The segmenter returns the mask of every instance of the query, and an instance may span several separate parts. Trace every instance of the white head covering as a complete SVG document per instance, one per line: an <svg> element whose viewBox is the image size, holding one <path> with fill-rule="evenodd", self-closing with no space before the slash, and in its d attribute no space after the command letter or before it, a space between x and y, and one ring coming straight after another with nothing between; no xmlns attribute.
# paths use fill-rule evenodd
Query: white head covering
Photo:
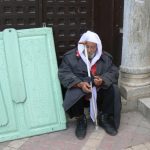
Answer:
<svg viewBox="0 0 150 150"><path fill-rule="evenodd" d="M97 49L96 54L92 60L91 63L89 61L89 66L92 67L97 61L101 57L102 51L102 46L101 41L98 35L95 33L91 31L88 31L84 33L81 37L79 41L79 43L81 42L85 42L87 41L92 42L97 44ZM86 58L84 54L84 52L85 46L82 44L78 44L78 50L81 57L85 63L87 63Z"/></svg>

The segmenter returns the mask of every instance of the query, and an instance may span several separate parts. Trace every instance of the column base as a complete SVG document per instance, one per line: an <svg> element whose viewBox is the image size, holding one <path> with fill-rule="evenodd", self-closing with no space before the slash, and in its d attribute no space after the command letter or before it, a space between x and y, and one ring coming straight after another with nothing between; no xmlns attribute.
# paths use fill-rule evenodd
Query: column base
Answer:
<svg viewBox="0 0 150 150"><path fill-rule="evenodd" d="M150 85L145 86L133 87L125 85L120 84L119 86L122 98L122 111L125 112L135 110L137 110L137 102L139 98L143 98L148 97L150 96Z"/></svg>
<svg viewBox="0 0 150 150"><path fill-rule="evenodd" d="M121 71L120 73L120 77L119 81L120 79L120 84L125 85L131 87L129 86L133 87L136 87L150 85L150 75L149 71L148 73L138 73L140 74L132 73L126 73Z"/></svg>

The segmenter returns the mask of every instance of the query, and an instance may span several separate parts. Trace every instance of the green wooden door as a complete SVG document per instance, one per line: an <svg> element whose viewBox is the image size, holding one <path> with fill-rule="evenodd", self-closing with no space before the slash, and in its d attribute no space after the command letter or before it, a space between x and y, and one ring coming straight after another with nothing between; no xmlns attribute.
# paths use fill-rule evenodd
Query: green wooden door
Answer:
<svg viewBox="0 0 150 150"><path fill-rule="evenodd" d="M66 128L66 123L65 114L62 107L62 96L59 82L57 74L57 64L52 31L52 28L40 28L36 29L31 29L21 30L7 29L0 33L0 94L0 141L10 140L23 137L35 135L43 133L61 130Z"/></svg>

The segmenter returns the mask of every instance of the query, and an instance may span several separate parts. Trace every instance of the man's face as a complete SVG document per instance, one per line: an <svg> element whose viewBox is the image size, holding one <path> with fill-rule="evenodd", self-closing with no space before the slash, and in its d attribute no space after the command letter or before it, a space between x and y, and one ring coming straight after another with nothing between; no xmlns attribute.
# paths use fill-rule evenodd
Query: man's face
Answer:
<svg viewBox="0 0 150 150"><path fill-rule="evenodd" d="M97 49L97 44L92 42L87 41L86 44L87 51L88 55L89 58L93 58L93 56L94 56Z"/></svg>

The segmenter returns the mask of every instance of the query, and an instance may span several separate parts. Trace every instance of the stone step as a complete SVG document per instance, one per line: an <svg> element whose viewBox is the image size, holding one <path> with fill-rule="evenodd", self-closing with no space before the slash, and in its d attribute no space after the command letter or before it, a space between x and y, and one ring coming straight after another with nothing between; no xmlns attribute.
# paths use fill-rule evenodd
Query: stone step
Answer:
<svg viewBox="0 0 150 150"><path fill-rule="evenodd" d="M148 98L142 98L138 100L138 109L150 122L150 97Z"/></svg>

